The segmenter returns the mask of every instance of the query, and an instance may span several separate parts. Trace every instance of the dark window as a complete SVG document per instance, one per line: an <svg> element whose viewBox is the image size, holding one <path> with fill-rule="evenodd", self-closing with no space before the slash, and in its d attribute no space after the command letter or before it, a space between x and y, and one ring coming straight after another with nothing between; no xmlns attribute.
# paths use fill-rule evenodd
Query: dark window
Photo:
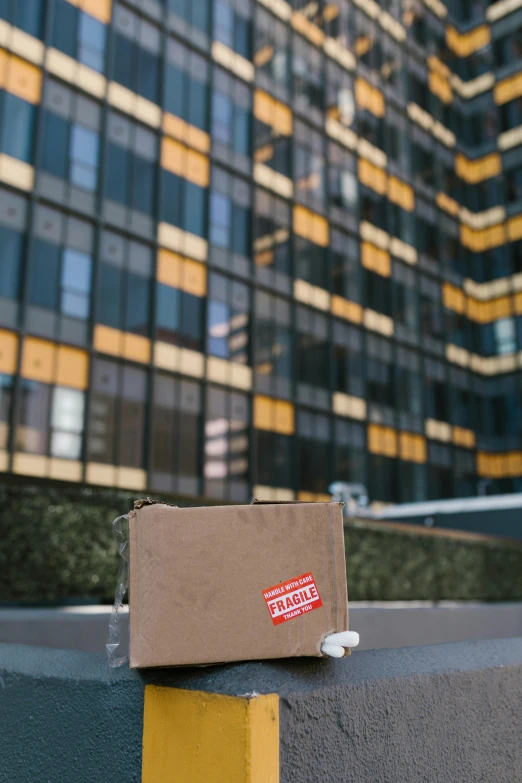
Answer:
<svg viewBox="0 0 522 783"><path fill-rule="evenodd" d="M333 326L333 334L334 366L335 376L334 387L336 391L363 398L365 394L363 364L362 341L361 332L356 328L335 320Z"/></svg>
<svg viewBox="0 0 522 783"><path fill-rule="evenodd" d="M366 473L366 431L363 425L337 418L334 422L335 446L335 454L334 477L336 481L350 482L366 484L367 480Z"/></svg>
<svg viewBox="0 0 522 783"><path fill-rule="evenodd" d="M362 270L359 259L359 242L353 238L333 229L330 234L330 256L331 260L330 269L332 280L332 292L349 300L358 303L362 303Z"/></svg>
<svg viewBox="0 0 522 783"><path fill-rule="evenodd" d="M23 241L23 235L19 232L4 226L0 226L0 297L12 299L17 299L20 292L20 279L22 259Z"/></svg>
<svg viewBox="0 0 522 783"><path fill-rule="evenodd" d="M251 251L251 244L250 229L251 221L250 198L250 189L246 182L230 176L220 169L213 169L212 188L210 194L209 217L209 239L211 244L228 252L249 259Z"/></svg>
<svg viewBox="0 0 522 783"><path fill-rule="evenodd" d="M274 86L276 90L281 89L285 99L290 85L290 66L289 27L262 8L258 6L256 12L256 21L254 29L254 55L253 59L256 67L256 78L263 82L266 80Z"/></svg>
<svg viewBox="0 0 522 783"><path fill-rule="evenodd" d="M292 445L293 439L289 436L269 431L255 430L256 467L256 483L267 486L288 488L292 486L292 472L293 460Z"/></svg>
<svg viewBox="0 0 522 783"><path fill-rule="evenodd" d="M297 432L298 470L298 487L301 492L327 494L330 476L330 468L329 468L331 448L330 422L327 416L300 411L297 414Z"/></svg>
<svg viewBox="0 0 522 783"><path fill-rule="evenodd" d="M55 0L52 12L52 21L51 42L54 47L96 71L104 73L105 65L106 27L102 22L77 8L65 0Z"/></svg>
<svg viewBox="0 0 522 783"><path fill-rule="evenodd" d="M290 274L291 253L290 248L290 224L291 218L289 204L284 200L257 188L255 195L254 222L254 240L253 244L254 260L259 275L264 275L265 271L273 270L286 276Z"/></svg>
<svg viewBox="0 0 522 783"><path fill-rule="evenodd" d="M322 135L300 122L294 121L294 170L295 196L297 200L307 204L320 211L324 208L325 197L325 161L323 147L323 139Z"/></svg>
<svg viewBox="0 0 522 783"><path fill-rule="evenodd" d="M114 50L112 58L112 78L127 88L141 95L153 103L158 103L159 69L160 35L158 28L116 3L113 12L113 44Z"/></svg>
<svg viewBox="0 0 522 783"><path fill-rule="evenodd" d="M256 312L254 343L254 369L256 376L256 388L262 391L285 397L291 396L291 382L293 375L293 361L291 315L291 304L283 299L257 290L255 304L255 314Z"/></svg>
<svg viewBox="0 0 522 783"><path fill-rule="evenodd" d="M248 287L243 284L217 274L211 274L209 278L209 288L207 308L207 348L208 354L243 364L248 364L249 358L250 306L250 295Z"/></svg>
<svg viewBox="0 0 522 783"><path fill-rule="evenodd" d="M250 404L247 396L238 392L231 392L217 387L207 386L206 403L204 461L205 495L247 503L250 498L249 489L250 466L249 461L249 440Z"/></svg>
<svg viewBox="0 0 522 783"><path fill-rule="evenodd" d="M329 370L329 345L326 320L324 316L317 312L298 306L296 310L297 332L296 370L298 383L308 387L317 387L325 389L330 387Z"/></svg>
<svg viewBox="0 0 522 783"><path fill-rule="evenodd" d="M152 267L152 251L146 246L133 241L125 242L122 237L106 232L102 238L102 252L99 264L96 319L99 323L143 336L149 336L150 316L150 302Z"/></svg>
<svg viewBox="0 0 522 783"><path fill-rule="evenodd" d="M213 17L214 39L222 43L247 60L251 60L251 34L250 5L246 3L234 3L229 0L214 0L214 13Z"/></svg>
<svg viewBox="0 0 522 783"><path fill-rule="evenodd" d="M305 114L310 110L317 112L323 112L324 91L322 70L323 66L322 55L320 51L306 42L299 36L294 34L292 48L293 52L292 59L294 106L297 111Z"/></svg>
<svg viewBox="0 0 522 783"><path fill-rule="evenodd" d="M108 199L148 215L153 215L155 211L156 157L157 140L155 134L144 127L132 122L125 117L111 112L108 119L108 137L105 184L105 194Z"/></svg>
<svg viewBox="0 0 522 783"><path fill-rule="evenodd" d="M25 162L32 162L33 152L33 138L35 115L35 106L7 92L2 92L0 96L0 106L2 113L2 122L3 128L1 136L1 152Z"/></svg>
<svg viewBox="0 0 522 783"><path fill-rule="evenodd" d="M9 428L10 419L13 388L13 380L12 376L4 374L0 374L0 449L6 450L8 446Z"/></svg>
<svg viewBox="0 0 522 783"><path fill-rule="evenodd" d="M198 494L201 471L200 456L200 443L202 423L201 412L201 389L198 383L185 380L179 380L169 375L157 374L154 380L152 426L152 440L150 462L152 488L165 492L179 491L188 494Z"/></svg>
<svg viewBox="0 0 522 783"><path fill-rule="evenodd" d="M122 366L106 360L96 359L93 364L92 376L91 407L89 421L88 457L91 461L139 468L143 467L146 385L147 377L145 371L129 366Z"/></svg>
<svg viewBox="0 0 522 783"><path fill-rule="evenodd" d="M164 106L165 110L183 119L192 125L204 131L208 130L207 104L208 92L208 63L199 55L190 51L179 42L169 39L167 46L167 56L165 64L164 99Z"/></svg>
<svg viewBox="0 0 522 783"><path fill-rule="evenodd" d="M198 2L193 2L193 0L167 0L167 6L174 16L180 18L189 25L204 33L208 33L210 0L198 0ZM174 19L174 28L179 30L179 23Z"/></svg>
<svg viewBox="0 0 522 783"><path fill-rule="evenodd" d="M4 19L12 25L37 38L41 38L43 25L43 8L44 4L43 0L16 0L1 0L0 5L0 18Z"/></svg>

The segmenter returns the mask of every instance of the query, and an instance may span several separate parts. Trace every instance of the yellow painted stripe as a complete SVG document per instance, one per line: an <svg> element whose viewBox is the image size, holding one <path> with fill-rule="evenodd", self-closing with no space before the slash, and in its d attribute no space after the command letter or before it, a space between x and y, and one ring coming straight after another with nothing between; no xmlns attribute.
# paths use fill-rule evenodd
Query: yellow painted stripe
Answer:
<svg viewBox="0 0 522 783"><path fill-rule="evenodd" d="M279 698L276 693L252 698L225 696L216 694L147 685L145 691L142 770L142 783L165 783L171 780L180 783L279 783Z"/></svg>

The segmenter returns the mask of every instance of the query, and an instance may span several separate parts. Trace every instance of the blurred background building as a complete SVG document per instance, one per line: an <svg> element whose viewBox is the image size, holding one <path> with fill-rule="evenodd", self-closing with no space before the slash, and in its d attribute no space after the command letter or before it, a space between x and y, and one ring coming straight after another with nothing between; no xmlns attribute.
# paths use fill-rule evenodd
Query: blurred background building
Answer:
<svg viewBox="0 0 522 783"><path fill-rule="evenodd" d="M372 501L394 502L522 490L522 1L369 0L322 2L268 0L0 0L0 470L9 475L246 502L252 497L323 499L333 480L365 483Z"/></svg>

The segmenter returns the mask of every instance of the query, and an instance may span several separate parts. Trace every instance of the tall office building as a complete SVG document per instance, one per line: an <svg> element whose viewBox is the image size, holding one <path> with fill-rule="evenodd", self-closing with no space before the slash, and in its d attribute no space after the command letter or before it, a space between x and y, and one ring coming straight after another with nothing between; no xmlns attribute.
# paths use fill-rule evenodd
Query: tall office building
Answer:
<svg viewBox="0 0 522 783"><path fill-rule="evenodd" d="M331 0L0 0L0 471L12 475L126 488L135 491L248 502L253 497L323 499L332 480L364 482L374 502L397 502L522 489L522 0L451 0Z"/></svg>

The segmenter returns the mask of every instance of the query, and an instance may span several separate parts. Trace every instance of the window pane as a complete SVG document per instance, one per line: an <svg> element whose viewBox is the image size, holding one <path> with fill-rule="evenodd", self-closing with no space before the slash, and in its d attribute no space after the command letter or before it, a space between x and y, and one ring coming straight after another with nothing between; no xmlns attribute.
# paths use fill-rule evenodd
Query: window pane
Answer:
<svg viewBox="0 0 522 783"><path fill-rule="evenodd" d="M71 57L76 58L77 24L77 19L78 13L76 8L70 3L65 0L55 0L52 14L53 22L53 27L51 37L53 46Z"/></svg>
<svg viewBox="0 0 522 783"><path fill-rule="evenodd" d="M86 293L90 291L91 275L91 259L89 255L70 248L66 248L63 253L62 278L62 287L73 289L78 292L82 292Z"/></svg>
<svg viewBox="0 0 522 783"><path fill-rule="evenodd" d="M106 167L107 167L106 180L106 195L110 199L126 204L128 199L129 179L129 172L130 156L128 152L120 146L109 143L108 145Z"/></svg>
<svg viewBox="0 0 522 783"><path fill-rule="evenodd" d="M149 279L129 272L127 282L126 321L125 328L130 331L143 335L148 335L149 309Z"/></svg>
<svg viewBox="0 0 522 783"><path fill-rule="evenodd" d="M205 207L205 196L206 190L186 180L186 191L184 205L184 228L189 232L203 237L205 234L206 212Z"/></svg>
<svg viewBox="0 0 522 783"><path fill-rule="evenodd" d="M45 308L58 309L58 286L60 263L60 251L59 247L37 239L34 243L29 274L29 300L31 304L38 305Z"/></svg>
<svg viewBox="0 0 522 783"><path fill-rule="evenodd" d="M55 387L53 391L53 396L51 416L51 426L55 429L73 433L80 433L83 429L84 403L84 393L80 391L61 387Z"/></svg>
<svg viewBox="0 0 522 783"><path fill-rule="evenodd" d="M71 129L71 141L70 152L72 160L82 163L89 167L96 168L98 164L99 146L99 138L97 133L79 124L74 124Z"/></svg>
<svg viewBox="0 0 522 783"><path fill-rule="evenodd" d="M9 375L0 374L0 449L6 449L8 444L9 427L12 394L13 378Z"/></svg>
<svg viewBox="0 0 522 783"><path fill-rule="evenodd" d="M20 266L22 243L22 235L18 232L12 230L0 225L0 297L4 297L13 299L17 298L19 294L20 276Z"/></svg>
<svg viewBox="0 0 522 783"><path fill-rule="evenodd" d="M41 163L41 168L63 179L67 177L67 154L69 130L69 123L51 112L44 112L43 121L43 133Z"/></svg>
<svg viewBox="0 0 522 783"><path fill-rule="evenodd" d="M23 380L21 380L20 401L18 415L18 425L16 435L16 448L22 451L39 454L46 454L48 447L48 421L50 398L50 387L46 384Z"/></svg>
<svg viewBox="0 0 522 783"><path fill-rule="evenodd" d="M78 59L89 67L100 72L104 71L106 32L106 26L86 13L79 13L79 54Z"/></svg>
<svg viewBox="0 0 522 783"><path fill-rule="evenodd" d="M35 107L9 93L5 92L3 95L4 109L2 143L2 152L26 162L31 162L33 151L33 131Z"/></svg>
<svg viewBox="0 0 522 783"><path fill-rule="evenodd" d="M208 351L210 354L224 358L228 358L228 339L230 331L230 311L228 307L225 303L210 300L208 304Z"/></svg>
<svg viewBox="0 0 522 783"><path fill-rule="evenodd" d="M97 320L104 324L118 328L122 328L122 274L120 270L110 265L101 262L99 266L99 279L97 309Z"/></svg>

